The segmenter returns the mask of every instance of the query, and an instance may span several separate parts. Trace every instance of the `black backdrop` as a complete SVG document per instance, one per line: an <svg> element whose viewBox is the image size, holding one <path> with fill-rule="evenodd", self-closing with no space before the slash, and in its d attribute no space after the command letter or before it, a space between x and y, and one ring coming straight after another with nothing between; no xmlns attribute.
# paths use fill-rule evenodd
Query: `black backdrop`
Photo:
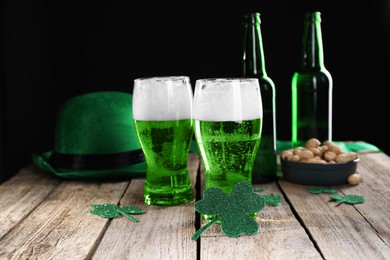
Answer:
<svg viewBox="0 0 390 260"><path fill-rule="evenodd" d="M268 74L276 84L278 140L289 140L291 136L291 78L294 70L298 67L303 15L307 11L319 10L322 14L322 27L325 63L334 80L334 140L363 140L376 145L390 155L387 93L390 58L390 5L387 0L337 1L294 1L288 0L250 1L203 1L158 2L121 0L111 1L97 0L93 1L3 0L1 8L1 46L0 152L1 180L5 180L19 169L31 163L31 154L51 150L53 146L55 121L57 110L64 101L74 96L92 91L113 90L132 92L132 80L139 77L166 75L189 75L193 84L197 78L240 76L243 29L242 19L245 12L261 12L263 41Z"/></svg>

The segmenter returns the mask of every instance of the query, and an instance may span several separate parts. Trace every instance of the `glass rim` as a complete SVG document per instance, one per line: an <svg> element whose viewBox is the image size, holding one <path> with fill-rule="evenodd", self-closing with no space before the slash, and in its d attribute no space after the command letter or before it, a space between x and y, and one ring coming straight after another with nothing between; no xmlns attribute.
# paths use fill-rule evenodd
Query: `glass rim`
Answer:
<svg viewBox="0 0 390 260"><path fill-rule="evenodd" d="M144 77L136 78L135 77L134 82L137 82L147 80L151 80L164 81L168 80L175 81L183 80L184 79L189 81L191 77L183 75L179 75L177 76L156 76Z"/></svg>
<svg viewBox="0 0 390 260"><path fill-rule="evenodd" d="M215 77L216 78L201 78L196 80L196 82L200 81L209 82L245 82L258 81L258 78L250 77L223 77L219 78Z"/></svg>

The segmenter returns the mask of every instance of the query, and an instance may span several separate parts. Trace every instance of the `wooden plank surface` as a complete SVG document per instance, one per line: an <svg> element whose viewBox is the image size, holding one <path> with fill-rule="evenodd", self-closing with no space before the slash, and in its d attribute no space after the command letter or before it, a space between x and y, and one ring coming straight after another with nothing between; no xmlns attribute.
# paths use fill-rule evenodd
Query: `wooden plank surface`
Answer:
<svg viewBox="0 0 390 260"><path fill-rule="evenodd" d="M95 204L111 203L117 204L128 186L128 182L96 183L91 182L87 184L83 182L63 181L57 188L22 221L0 240L0 259L87 259L95 247L97 242L104 231L110 220L90 214L90 205ZM18 203L18 205L24 205L24 203ZM41 189L46 189L44 185Z"/></svg>
<svg viewBox="0 0 390 260"><path fill-rule="evenodd" d="M16 175L0 186L0 259L177 259L222 259L263 259L341 259L345 260L390 259L390 161L388 155L381 153L361 154L358 169L363 178L363 182L357 186L341 185L335 187L340 195L352 194L363 195L366 200L363 204L349 205L330 201L329 194L311 194L306 191L307 186L290 183L282 180L275 183L261 184L254 184L255 190L261 190L260 194L280 194L284 196L280 205L276 207L268 205L256 218L260 228L257 234L232 238L221 233L219 225L215 225L203 233L197 241L190 240L196 231L197 219L193 202L183 205L167 207L145 205L143 201L143 178L122 182L91 182L63 181L39 170L34 166L25 167ZM91 205L105 203L139 206L145 210L145 214L135 216L142 222L135 223L124 217L109 220L89 213ZM189 164L191 179L195 191L197 171L200 159L198 154L190 154ZM201 226L206 223L202 219Z"/></svg>
<svg viewBox="0 0 390 260"><path fill-rule="evenodd" d="M92 259L197 259L197 242L190 239L195 232L195 217L194 202L175 206L151 206L144 204L143 195L143 186L144 180L133 180L120 202L121 205L132 205L142 208L145 212L144 214L135 216L141 221L136 223L124 218L111 221ZM189 171L194 188L196 176L199 165L199 156L195 154L190 154L189 163Z"/></svg>
<svg viewBox="0 0 390 260"><path fill-rule="evenodd" d="M385 168L390 165L369 165L364 159L372 155L368 154L361 156L361 161L358 168L363 177L363 183L356 186L342 185L332 187L337 190L339 195L353 194L365 196L365 203L352 205L344 203L340 204L330 200L330 194L311 194L306 191L308 186L290 183L283 180L279 181L281 187L296 212L298 217L302 220L307 231L320 249L321 254L327 259L390 259L390 246L388 242L389 226L389 217L390 203L388 199L389 193L389 187L384 185L384 183L390 183L389 175L385 176ZM372 167L378 167L376 172L381 173L375 176L370 176L366 170ZM375 219L377 215L381 219Z"/></svg>
<svg viewBox="0 0 390 260"><path fill-rule="evenodd" d="M360 185L352 187L342 187L341 189L342 193L346 194L350 193L357 194L363 194L365 197L365 203L356 205L354 206L359 212L370 224L380 238L385 241L387 245L390 245L390 165L390 161L385 153L371 154L360 155L360 159L358 169L364 181Z"/></svg>
<svg viewBox="0 0 390 260"><path fill-rule="evenodd" d="M0 239L22 221L57 187L61 181L57 178L46 173L31 165L31 166L21 169L17 175L0 185Z"/></svg>

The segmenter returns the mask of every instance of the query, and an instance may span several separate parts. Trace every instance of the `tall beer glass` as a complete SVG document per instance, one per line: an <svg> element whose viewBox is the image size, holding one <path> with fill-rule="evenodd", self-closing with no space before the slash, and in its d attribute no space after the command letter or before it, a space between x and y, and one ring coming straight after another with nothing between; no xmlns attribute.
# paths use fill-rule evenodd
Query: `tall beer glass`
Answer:
<svg viewBox="0 0 390 260"><path fill-rule="evenodd" d="M143 151L146 160L147 170L144 188L144 200L147 205L163 205L167 206L181 204L189 202L194 199L191 182L188 171L188 155L193 133L193 123L192 116L193 94L189 77L183 76L171 76L167 77L160 77L140 78L134 80L133 100L132 105L135 129Z"/></svg>
<svg viewBox="0 0 390 260"><path fill-rule="evenodd" d="M196 81L194 100L194 119L195 123L194 127L195 137L200 151L205 173L205 189L213 187L219 188L229 195L233 187L238 183L244 181L252 184L252 170L257 151L260 143L262 124L262 103L258 79L252 78L217 78L215 79L200 79Z"/></svg>

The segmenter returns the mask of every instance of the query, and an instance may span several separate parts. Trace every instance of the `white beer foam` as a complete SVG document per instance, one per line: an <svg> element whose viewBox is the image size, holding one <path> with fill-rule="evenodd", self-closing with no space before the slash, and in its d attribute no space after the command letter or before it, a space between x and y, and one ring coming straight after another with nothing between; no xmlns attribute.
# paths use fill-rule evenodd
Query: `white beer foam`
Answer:
<svg viewBox="0 0 390 260"><path fill-rule="evenodd" d="M155 77L135 79L134 84L132 103L132 108L133 118L137 120L162 121L173 120L192 119L192 114L193 94L189 78L185 76L171 76L169 77Z"/></svg>
<svg viewBox="0 0 390 260"><path fill-rule="evenodd" d="M262 103L259 84L257 79L253 78L218 78L214 79L200 79L196 81L194 97L194 119L205 121L233 121L240 122L244 120L249 120L261 118L263 117Z"/></svg>

